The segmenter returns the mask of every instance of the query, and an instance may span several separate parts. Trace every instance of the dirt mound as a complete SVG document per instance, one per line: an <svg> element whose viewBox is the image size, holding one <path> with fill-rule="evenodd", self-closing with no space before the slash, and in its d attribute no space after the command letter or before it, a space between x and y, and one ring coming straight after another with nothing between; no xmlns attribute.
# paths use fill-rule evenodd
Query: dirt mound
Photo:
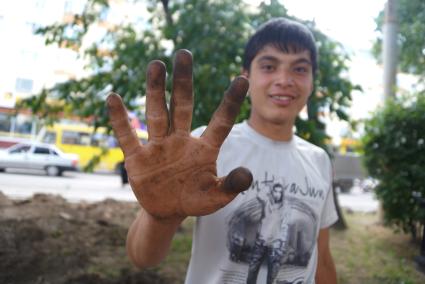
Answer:
<svg viewBox="0 0 425 284"><path fill-rule="evenodd" d="M129 283L133 284L142 283L176 283L176 281L159 275L158 271L154 270L139 271L132 267L125 254L125 240L128 227L138 210L138 203L120 202L113 200L107 200L97 203L70 203L58 196L39 194L30 199L17 201L8 199L5 195L0 192L0 283L49 283L68 284L85 283L96 284L103 283L108 284Z"/></svg>

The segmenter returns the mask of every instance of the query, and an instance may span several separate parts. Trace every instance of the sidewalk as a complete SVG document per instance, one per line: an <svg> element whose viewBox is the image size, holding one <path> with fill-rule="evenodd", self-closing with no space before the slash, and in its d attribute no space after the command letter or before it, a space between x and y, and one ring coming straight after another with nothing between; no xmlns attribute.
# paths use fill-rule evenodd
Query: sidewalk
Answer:
<svg viewBox="0 0 425 284"><path fill-rule="evenodd" d="M369 192L365 193L360 190L356 190L356 188L352 188L354 189L349 193L337 193L339 203L342 208L351 209L349 210L360 212L374 212L378 211L379 206L379 202L375 197L373 192Z"/></svg>

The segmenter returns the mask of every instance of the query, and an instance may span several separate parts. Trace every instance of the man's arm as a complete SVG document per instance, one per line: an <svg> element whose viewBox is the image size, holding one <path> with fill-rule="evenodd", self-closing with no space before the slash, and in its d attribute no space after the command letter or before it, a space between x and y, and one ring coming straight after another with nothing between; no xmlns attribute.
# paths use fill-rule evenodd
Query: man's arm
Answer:
<svg viewBox="0 0 425 284"><path fill-rule="evenodd" d="M318 261L315 280L317 284L336 284L337 282L336 270L330 250L329 243L329 228L319 230L318 245Z"/></svg>
<svg viewBox="0 0 425 284"><path fill-rule="evenodd" d="M169 250L172 238L180 225L184 218L179 218L172 220L159 220L153 217L142 208L141 208L139 213L131 225L127 235L126 247L128 256L134 265L140 268L145 268L158 265L166 256Z"/></svg>

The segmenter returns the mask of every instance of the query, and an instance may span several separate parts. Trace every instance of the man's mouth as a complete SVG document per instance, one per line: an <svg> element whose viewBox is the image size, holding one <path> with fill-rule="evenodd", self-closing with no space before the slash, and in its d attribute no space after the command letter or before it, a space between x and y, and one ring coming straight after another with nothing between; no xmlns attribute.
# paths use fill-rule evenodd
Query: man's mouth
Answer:
<svg viewBox="0 0 425 284"><path fill-rule="evenodd" d="M294 97L289 95L270 95L270 97L276 100L284 102L288 102L294 99Z"/></svg>

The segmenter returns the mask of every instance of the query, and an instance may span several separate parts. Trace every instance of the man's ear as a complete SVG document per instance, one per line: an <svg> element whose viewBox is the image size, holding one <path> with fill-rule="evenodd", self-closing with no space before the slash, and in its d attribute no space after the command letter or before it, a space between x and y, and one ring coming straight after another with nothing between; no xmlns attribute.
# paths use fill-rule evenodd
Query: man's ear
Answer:
<svg viewBox="0 0 425 284"><path fill-rule="evenodd" d="M241 72L241 76L242 75L246 77L249 78L249 71L243 68Z"/></svg>

